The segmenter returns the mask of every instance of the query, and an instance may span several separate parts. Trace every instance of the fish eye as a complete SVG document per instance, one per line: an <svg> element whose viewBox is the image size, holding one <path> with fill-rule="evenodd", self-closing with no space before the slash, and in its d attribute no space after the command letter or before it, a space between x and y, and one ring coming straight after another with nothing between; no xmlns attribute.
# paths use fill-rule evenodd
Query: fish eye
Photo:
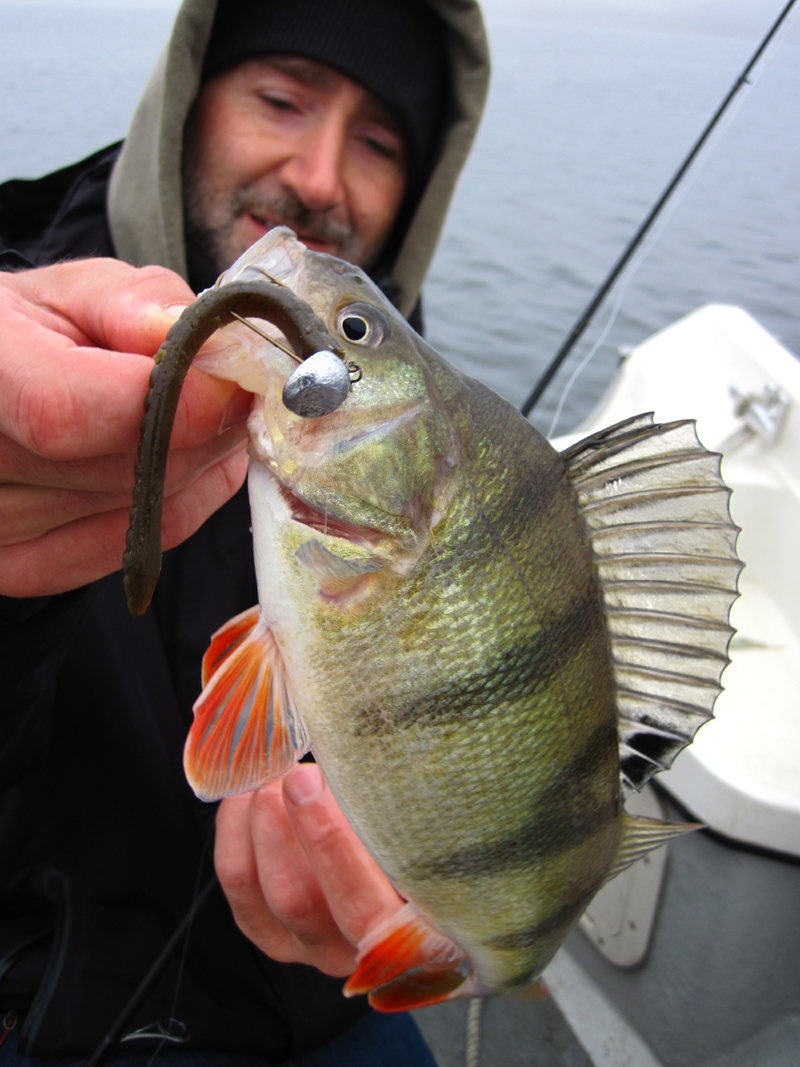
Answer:
<svg viewBox="0 0 800 1067"><path fill-rule="evenodd" d="M364 317L353 315L348 315L342 321L342 331L349 340L354 342L358 342L362 341L368 332L369 326Z"/></svg>
<svg viewBox="0 0 800 1067"><path fill-rule="evenodd" d="M387 339L390 333L390 325L388 317L378 307L365 303L356 303L343 308L337 316L336 327L340 335L350 343L368 347L375 347Z"/></svg>

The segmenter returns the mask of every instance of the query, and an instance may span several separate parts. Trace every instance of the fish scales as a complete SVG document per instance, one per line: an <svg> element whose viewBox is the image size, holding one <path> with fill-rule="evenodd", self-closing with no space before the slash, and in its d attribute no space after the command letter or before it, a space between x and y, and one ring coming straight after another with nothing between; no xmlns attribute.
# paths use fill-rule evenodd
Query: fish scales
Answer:
<svg viewBox="0 0 800 1067"><path fill-rule="evenodd" d="M357 831L400 892L433 913L464 916L445 928L460 943L476 933L488 972L517 976L539 969L561 931L544 926L543 941L527 936L512 950L502 941L551 921L564 897L581 900L613 858L619 839L618 761L612 676L598 596L583 534L560 458L536 438L511 407L475 382L467 392L474 457L462 462L450 504L410 576L362 613L351 612L345 626L338 605L316 605L312 578L302 594L311 608L303 625L319 635L304 669L319 680L318 702L332 711L314 726L314 751L330 785ZM404 781L403 802L380 788L383 781ZM604 833L602 849L583 839ZM505 432L500 439L495 430L502 416ZM434 825L431 810L442 816Z"/></svg>
<svg viewBox="0 0 800 1067"><path fill-rule="evenodd" d="M304 248L287 230L274 230L217 282L224 292L263 277L282 287L281 316L292 293L307 300L320 320L315 328L304 303L297 314L304 330L358 365L361 378L342 405L323 417L304 419L284 406L280 393L294 363L238 323L219 332L199 360L204 368L256 392L251 422L250 494L260 607L214 635L209 669L186 750L187 776L204 799L251 789L285 770L310 746L352 827L408 904L363 941L347 993L370 991L374 1006L391 1011L457 996L511 991L537 977L604 879L686 827L630 818L622 809L623 796L672 759L711 713L730 632L727 622L739 567L719 464L699 444L690 423L659 426L639 415L559 455L505 400L455 371L412 331L360 270ZM350 315L364 342L349 342L341 324Z"/></svg>

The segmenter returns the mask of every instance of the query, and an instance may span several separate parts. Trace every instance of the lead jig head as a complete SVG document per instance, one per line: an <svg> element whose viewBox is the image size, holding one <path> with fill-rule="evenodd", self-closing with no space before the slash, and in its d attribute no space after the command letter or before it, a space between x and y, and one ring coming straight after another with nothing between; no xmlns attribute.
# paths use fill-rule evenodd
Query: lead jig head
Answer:
<svg viewBox="0 0 800 1067"><path fill-rule="evenodd" d="M344 402L349 394L351 383L350 371L342 359L330 350L321 350L306 358L293 372L286 381L282 395L283 404L295 414L304 418L316 418L330 414Z"/></svg>

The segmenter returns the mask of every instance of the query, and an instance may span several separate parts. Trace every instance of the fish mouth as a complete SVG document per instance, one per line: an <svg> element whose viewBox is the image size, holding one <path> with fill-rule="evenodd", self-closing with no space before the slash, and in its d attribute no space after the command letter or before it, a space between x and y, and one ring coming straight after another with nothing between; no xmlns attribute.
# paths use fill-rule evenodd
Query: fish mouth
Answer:
<svg viewBox="0 0 800 1067"><path fill-rule="evenodd" d="M324 535L340 538L358 546L372 548L385 539L385 534L370 528L358 527L319 511L305 501L276 479L280 496L289 508L291 517L296 522Z"/></svg>
<svg viewBox="0 0 800 1067"><path fill-rule="evenodd" d="M292 287L294 276L308 251L307 247L290 228L279 225L269 230L237 259L218 279L217 286L239 281L259 280L266 277Z"/></svg>
<svg viewBox="0 0 800 1067"><path fill-rule="evenodd" d="M278 219L273 219L260 216L248 211L247 216L254 226L262 231L261 238L276 228L291 229L297 240L313 251L321 252L336 256L339 248L337 244L319 237L310 231L304 232L296 228L294 224L290 224Z"/></svg>
<svg viewBox="0 0 800 1067"><path fill-rule="evenodd" d="M280 466L273 441L265 424L261 405L255 404L248 421L250 436L250 458L266 471L275 487L279 497L288 510L290 519L318 533L346 540L355 545L370 548L386 541L388 536L386 532L367 527L358 526L319 510L313 506L283 481L280 475Z"/></svg>

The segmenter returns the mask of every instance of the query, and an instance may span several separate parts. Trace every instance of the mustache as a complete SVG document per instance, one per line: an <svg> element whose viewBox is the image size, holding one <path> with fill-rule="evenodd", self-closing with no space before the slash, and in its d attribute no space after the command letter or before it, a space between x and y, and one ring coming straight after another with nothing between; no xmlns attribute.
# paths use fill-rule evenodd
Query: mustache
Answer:
<svg viewBox="0 0 800 1067"><path fill-rule="evenodd" d="M234 217L245 212L276 225L286 225L312 240L332 244L340 248L347 248L355 240L356 230L352 224L332 217L329 209L310 209L290 190L272 193L266 193L244 187L235 192L231 205Z"/></svg>

